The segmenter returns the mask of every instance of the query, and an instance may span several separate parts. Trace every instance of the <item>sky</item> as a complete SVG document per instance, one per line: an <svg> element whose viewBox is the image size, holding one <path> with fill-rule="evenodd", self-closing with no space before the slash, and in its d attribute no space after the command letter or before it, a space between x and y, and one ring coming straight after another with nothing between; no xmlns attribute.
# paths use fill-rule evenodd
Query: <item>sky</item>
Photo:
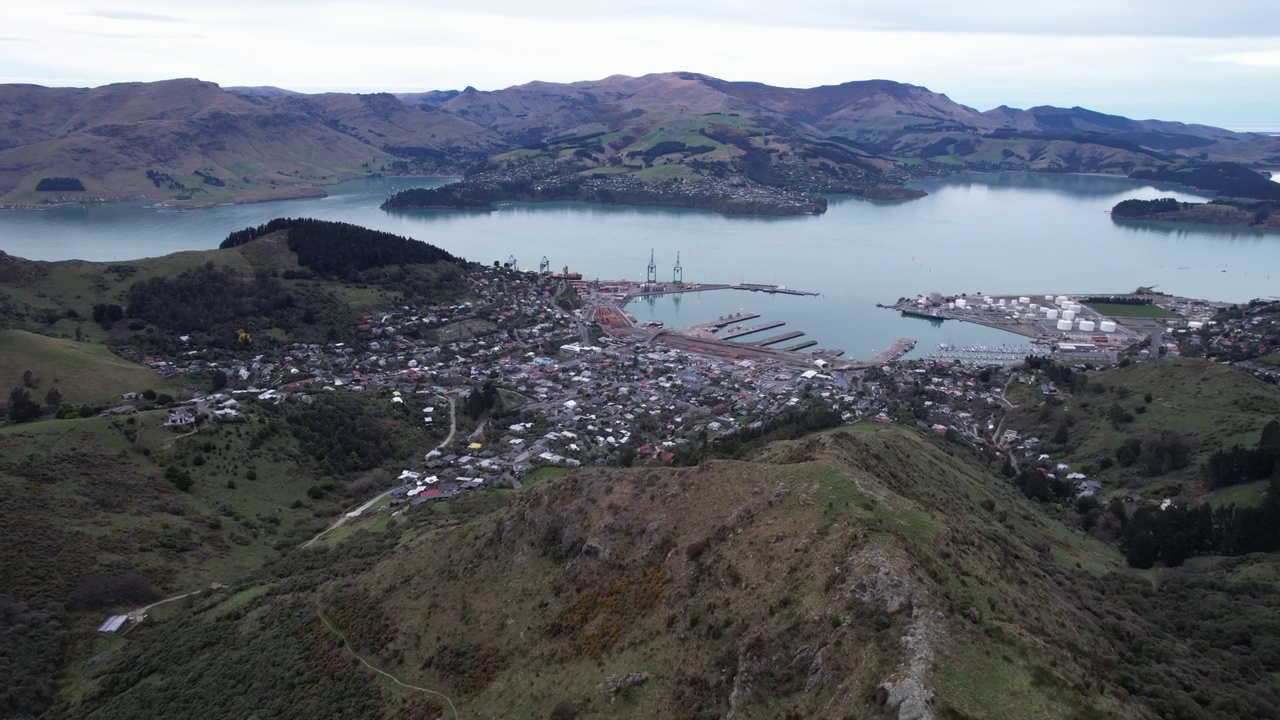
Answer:
<svg viewBox="0 0 1280 720"><path fill-rule="evenodd" d="M314 1L310 0L219 0L210 4L135 0L60 0L54 3L12 3L0 28L0 82L80 87L191 76L226 86L271 85L303 92L405 92L473 87L486 91L536 80L562 82L672 71L693 71L729 80L750 80L794 88L879 78L922 85L981 111L998 106L1078 106L1140 119L1153 118L1202 123L1235 129L1280 131L1280 0L1071 0L984 0L978 4L945 0L593 0L490 0L470 3L409 0Z"/></svg>

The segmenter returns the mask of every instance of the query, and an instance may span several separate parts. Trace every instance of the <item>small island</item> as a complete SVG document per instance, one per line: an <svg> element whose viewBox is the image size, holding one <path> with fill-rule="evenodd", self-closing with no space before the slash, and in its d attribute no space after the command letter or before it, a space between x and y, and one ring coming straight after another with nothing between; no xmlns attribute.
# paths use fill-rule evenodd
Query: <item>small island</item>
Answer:
<svg viewBox="0 0 1280 720"><path fill-rule="evenodd" d="M881 184L855 189L851 192L853 196L871 200L886 201L900 201L916 199L927 196L927 192L918 188L909 187L904 185L894 185Z"/></svg>
<svg viewBox="0 0 1280 720"><path fill-rule="evenodd" d="M1148 220L1238 226L1265 229L1280 229L1280 202L1253 202L1217 200L1203 203L1185 203L1172 198L1160 198L1151 200L1125 200L1113 207L1111 213L1113 220Z"/></svg>

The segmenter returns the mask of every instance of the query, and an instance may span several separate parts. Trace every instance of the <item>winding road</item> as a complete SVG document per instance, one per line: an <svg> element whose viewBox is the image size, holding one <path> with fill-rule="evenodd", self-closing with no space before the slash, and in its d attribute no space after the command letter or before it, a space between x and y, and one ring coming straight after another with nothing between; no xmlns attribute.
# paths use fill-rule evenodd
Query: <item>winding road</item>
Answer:
<svg viewBox="0 0 1280 720"><path fill-rule="evenodd" d="M394 492L396 488L392 488L372 498L356 509L343 514L334 523L300 546L302 548L308 548L321 538L343 526L349 519L359 516L371 507ZM457 430L456 413L456 399L452 396L444 396L450 404L450 429L448 435L434 450L442 449L452 443Z"/></svg>

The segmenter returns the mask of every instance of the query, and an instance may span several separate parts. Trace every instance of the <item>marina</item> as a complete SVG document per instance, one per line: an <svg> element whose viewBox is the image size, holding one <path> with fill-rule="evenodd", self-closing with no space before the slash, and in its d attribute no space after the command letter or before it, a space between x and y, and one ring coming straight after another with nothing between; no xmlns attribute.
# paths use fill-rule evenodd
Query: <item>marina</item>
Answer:
<svg viewBox="0 0 1280 720"><path fill-rule="evenodd" d="M1028 344L1024 345L976 346L955 346L940 342L935 351L925 355L926 360L956 362L973 365L1015 365L1024 361L1029 357L1048 357L1051 353L1047 346Z"/></svg>

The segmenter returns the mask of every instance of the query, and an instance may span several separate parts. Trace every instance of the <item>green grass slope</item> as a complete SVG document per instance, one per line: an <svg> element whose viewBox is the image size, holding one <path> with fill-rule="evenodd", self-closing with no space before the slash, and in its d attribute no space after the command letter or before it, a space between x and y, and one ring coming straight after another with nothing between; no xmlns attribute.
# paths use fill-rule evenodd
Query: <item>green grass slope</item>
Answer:
<svg viewBox="0 0 1280 720"><path fill-rule="evenodd" d="M102 345L45 336L18 329L0 330L0 389L23 387L24 374L30 370L36 386L30 389L33 400L42 401L49 389L58 389L64 404L75 405L88 404L97 405L120 399L122 393L150 389L173 394L182 386L178 382L167 380L153 370L115 355Z"/></svg>
<svg viewBox="0 0 1280 720"><path fill-rule="evenodd" d="M1265 423L1280 417L1280 390L1233 366L1192 358L1165 358L1157 362L1140 363L1088 375L1087 383L1074 389L1059 383L1057 397L1046 402L1037 385L1012 384L1008 398L1018 407L1011 416L1010 426L1019 429L1025 437L1035 435L1046 442L1056 461L1064 461L1103 481L1105 487L1137 489L1158 475L1160 483L1195 492L1200 488L1199 467L1213 450L1238 443L1253 448ZM1188 467L1153 475L1139 462L1126 466L1117 461L1117 449L1129 439L1156 440L1162 437L1177 437L1190 449ZM1060 426L1067 424L1067 443L1052 442ZM1120 422L1113 422L1112 415L1118 406Z"/></svg>

